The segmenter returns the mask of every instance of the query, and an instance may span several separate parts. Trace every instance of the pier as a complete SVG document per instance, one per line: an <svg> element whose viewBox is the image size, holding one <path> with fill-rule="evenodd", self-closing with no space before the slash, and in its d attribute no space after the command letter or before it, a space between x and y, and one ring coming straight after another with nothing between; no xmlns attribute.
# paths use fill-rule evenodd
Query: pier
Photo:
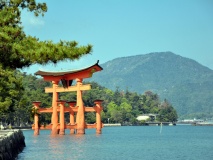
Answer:
<svg viewBox="0 0 213 160"><path fill-rule="evenodd" d="M170 122L145 122L146 125L151 126L161 126L159 125L168 126L173 126L177 124Z"/></svg>
<svg viewBox="0 0 213 160"><path fill-rule="evenodd" d="M111 123L105 123L104 126L107 127L122 126L121 125L121 123L109 124Z"/></svg>

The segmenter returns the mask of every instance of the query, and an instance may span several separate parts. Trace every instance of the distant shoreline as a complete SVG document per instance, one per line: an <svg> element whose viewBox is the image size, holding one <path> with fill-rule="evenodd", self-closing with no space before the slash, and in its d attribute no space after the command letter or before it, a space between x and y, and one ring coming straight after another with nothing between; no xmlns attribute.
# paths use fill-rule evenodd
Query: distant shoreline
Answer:
<svg viewBox="0 0 213 160"><path fill-rule="evenodd" d="M104 128L105 127L118 126L121 126L121 123L117 123L113 124L104 124Z"/></svg>

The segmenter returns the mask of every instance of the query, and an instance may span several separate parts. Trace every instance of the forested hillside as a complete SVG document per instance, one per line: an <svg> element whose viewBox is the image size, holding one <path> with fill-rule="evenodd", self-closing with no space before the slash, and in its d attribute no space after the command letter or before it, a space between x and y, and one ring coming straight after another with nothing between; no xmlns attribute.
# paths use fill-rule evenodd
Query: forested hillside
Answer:
<svg viewBox="0 0 213 160"><path fill-rule="evenodd" d="M142 55L118 58L107 62L101 65L104 70L98 74L95 74L91 80L92 80L112 90L116 90L116 86L121 90L125 90L127 89L133 92L142 93L149 90L153 92L158 94L162 100L166 98L171 102L177 111L180 116L186 115L192 118L196 118L212 116L213 110L213 71L206 67L193 60L186 58L180 56L170 52L161 52L157 53L153 53Z"/></svg>
<svg viewBox="0 0 213 160"><path fill-rule="evenodd" d="M94 106L94 100L99 99L104 100L103 105L102 122L107 123L109 118L111 123L120 123L124 125L140 125L140 122L136 119L138 115L149 113L160 114L157 117L157 121L164 121L173 122L177 121L177 115L176 111L169 102L165 100L161 102L157 94L152 92L148 91L143 94L134 93L127 90L124 92L118 89L113 91L102 86L94 82L91 82L92 89L87 91L83 91L83 97L84 105L90 107ZM2 116L0 118L3 123L11 123L12 125L29 124L33 123L32 101L41 101L41 107L51 107L52 99L52 94L45 93L44 88L53 84L43 81L43 79L30 75L23 74L23 82L24 90L20 96L19 102L10 110ZM59 99L70 101L76 101L76 92L67 92L65 93L59 93ZM45 114L40 114L40 123L47 124L51 123L51 115L47 113ZM91 112L85 114L87 123L95 123L95 113ZM69 122L69 114L67 113L65 117L67 122ZM20 72L16 74L20 76Z"/></svg>

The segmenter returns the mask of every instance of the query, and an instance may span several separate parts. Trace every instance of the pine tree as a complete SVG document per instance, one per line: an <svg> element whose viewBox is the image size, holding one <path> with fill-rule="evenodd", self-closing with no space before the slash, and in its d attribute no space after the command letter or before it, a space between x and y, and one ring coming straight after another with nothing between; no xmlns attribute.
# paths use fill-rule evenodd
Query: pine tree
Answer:
<svg viewBox="0 0 213 160"><path fill-rule="evenodd" d="M20 100L20 96L23 89L19 86L21 86L20 77L17 77L16 69L30 66L30 65L38 63L39 64L56 63L63 60L73 60L78 59L87 54L90 54L92 50L92 45L82 46L78 46L78 43L75 41L61 41L57 43L53 43L51 40L41 41L36 37L28 36L24 33L23 28L21 24L21 11L26 8L29 12L33 12L37 16L44 15L45 12L47 12L47 7L46 3L36 3L36 0L0 0L0 64L0 111L1 115L5 114L13 110L11 109L18 105L15 102Z"/></svg>
<svg viewBox="0 0 213 160"><path fill-rule="evenodd" d="M3 68L9 68L13 69L25 67L35 63L44 64L51 62L56 63L59 61L67 59L72 60L78 59L84 55L91 53L92 45L82 46L78 47L78 43L75 41L61 41L57 43L53 43L51 40L47 41L39 41L37 37L28 36L24 33L23 28L21 25L21 9L27 9L31 12L34 12L35 16L43 15L47 11L47 7L45 3L38 3L34 0L0 0L0 18L1 16L0 23L0 62Z"/></svg>

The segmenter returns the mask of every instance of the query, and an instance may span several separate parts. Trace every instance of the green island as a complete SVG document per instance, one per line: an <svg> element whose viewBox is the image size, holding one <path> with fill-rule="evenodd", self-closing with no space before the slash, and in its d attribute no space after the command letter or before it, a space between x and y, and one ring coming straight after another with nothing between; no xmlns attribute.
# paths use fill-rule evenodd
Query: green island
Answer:
<svg viewBox="0 0 213 160"><path fill-rule="evenodd" d="M91 82L92 90L83 91L83 100L85 106L92 106L94 105L93 101L96 99L100 99L104 100L103 105L104 108L101 115L103 124L109 124L119 123L122 125L145 125L149 122L168 122L175 123L178 117L176 111L170 103L166 99L161 102L159 96L151 91L147 91L143 94L139 94L135 92L131 92L127 90L123 91L117 87L115 91L109 89L102 86L95 82ZM40 107L50 107L52 102L52 95L44 92L44 88L53 85L49 82L46 82L41 78L16 71L15 77L20 80L19 82L20 84L19 95L12 105L11 105L9 110L1 111L1 121L5 124L10 124L13 126L26 126L32 124L34 115L32 109L32 102L38 100L42 102ZM59 93L59 99L70 101L76 101L76 92L70 92L66 93ZM40 125L41 124L45 125L51 123L51 114L49 113L39 114ZM95 113L89 112L85 114L86 122L91 124L95 122ZM69 114L65 112L65 120L68 124L69 120ZM148 116L148 118L142 119L139 118L144 115ZM62 86L62 83L58 84Z"/></svg>

